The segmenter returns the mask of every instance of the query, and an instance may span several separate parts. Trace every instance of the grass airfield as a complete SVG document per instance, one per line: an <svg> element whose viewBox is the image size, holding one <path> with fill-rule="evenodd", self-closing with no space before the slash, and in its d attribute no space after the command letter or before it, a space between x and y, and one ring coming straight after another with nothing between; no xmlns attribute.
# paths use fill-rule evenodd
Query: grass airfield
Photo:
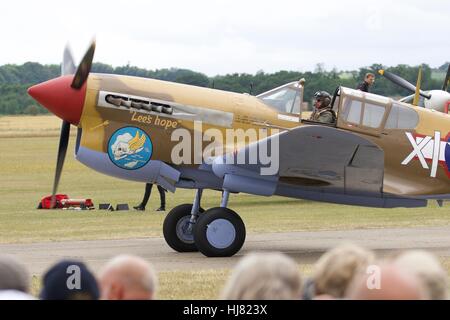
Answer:
<svg viewBox="0 0 450 320"><path fill-rule="evenodd" d="M51 193L57 152L60 120L53 116L17 116L13 117L0 117L0 159L1 163L0 206L0 243L22 243L73 240L118 239L149 237L162 237L162 223L165 215L154 211L159 205L159 196L155 187L145 212L129 211L112 212L96 210L87 211L35 210L40 198ZM241 194L231 195L229 207L239 213L245 222L248 233L355 229L393 227L435 226L450 225L450 207L447 203L442 209L432 202L427 208L404 209L379 209L337 205L278 197L260 197ZM130 207L139 203L143 195L144 187L142 183L131 182L109 177L93 171L75 160L73 154L75 138L72 134L58 192L67 194L72 198L92 198L97 208L99 203L128 203ZM230 270L206 270L160 272L160 299L210 299L216 297ZM177 190L175 194L167 193L167 209L183 203L192 203L194 195L194 190ZM204 194L202 204L204 208L219 206L221 193L207 190ZM311 265L299 265L300 270L305 274L310 273ZM36 276L33 282L33 291L38 292L39 280ZM449 259L443 259L444 264L450 269Z"/></svg>

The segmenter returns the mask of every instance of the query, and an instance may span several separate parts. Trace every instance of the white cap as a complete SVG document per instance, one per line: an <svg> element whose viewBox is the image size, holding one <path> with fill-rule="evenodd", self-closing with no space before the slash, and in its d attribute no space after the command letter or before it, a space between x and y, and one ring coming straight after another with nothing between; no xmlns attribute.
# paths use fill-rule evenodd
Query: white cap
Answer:
<svg viewBox="0 0 450 320"><path fill-rule="evenodd" d="M14 290L0 290L0 300L36 300L36 298L30 295L20 291Z"/></svg>

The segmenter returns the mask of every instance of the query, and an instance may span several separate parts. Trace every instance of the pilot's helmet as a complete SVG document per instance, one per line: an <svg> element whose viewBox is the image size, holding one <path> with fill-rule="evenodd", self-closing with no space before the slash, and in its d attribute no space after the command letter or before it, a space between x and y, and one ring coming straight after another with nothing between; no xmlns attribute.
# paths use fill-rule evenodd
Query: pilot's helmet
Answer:
<svg viewBox="0 0 450 320"><path fill-rule="evenodd" d="M332 97L331 96L328 92L324 91L317 91L314 95L314 99L321 102L321 107L327 107L330 105Z"/></svg>

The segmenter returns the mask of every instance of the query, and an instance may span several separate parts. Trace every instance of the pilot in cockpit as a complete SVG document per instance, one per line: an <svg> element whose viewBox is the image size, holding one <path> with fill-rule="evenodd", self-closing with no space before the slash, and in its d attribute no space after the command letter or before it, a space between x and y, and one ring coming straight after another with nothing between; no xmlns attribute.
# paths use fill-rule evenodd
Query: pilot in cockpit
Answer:
<svg viewBox="0 0 450 320"><path fill-rule="evenodd" d="M311 115L309 120L319 122L332 124L336 122L336 114L332 109L330 104L332 99L330 94L325 91L317 91L314 95L314 109Z"/></svg>

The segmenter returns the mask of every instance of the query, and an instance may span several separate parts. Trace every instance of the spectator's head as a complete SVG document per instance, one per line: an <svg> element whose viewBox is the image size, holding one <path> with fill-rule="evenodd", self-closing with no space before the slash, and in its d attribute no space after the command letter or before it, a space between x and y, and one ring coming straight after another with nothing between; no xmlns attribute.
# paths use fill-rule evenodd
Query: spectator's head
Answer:
<svg viewBox="0 0 450 320"><path fill-rule="evenodd" d="M30 285L30 277L28 272L26 268L17 260L13 257L8 255L0 255L0 290L14 290L26 293L29 291Z"/></svg>
<svg viewBox="0 0 450 320"><path fill-rule="evenodd" d="M276 300L289 299L301 299L301 279L297 264L290 258L280 253L254 253L246 256L236 266L231 277L228 281L221 297L227 300L265 300L272 299Z"/></svg>
<svg viewBox="0 0 450 320"><path fill-rule="evenodd" d="M370 251L355 245L349 244L344 244L333 249L325 253L317 262L314 268L313 277L315 295L321 295L326 294L338 298L342 298L345 294L347 287L355 276L360 273L364 273L368 265L370 265L375 259L374 254Z"/></svg>
<svg viewBox="0 0 450 320"><path fill-rule="evenodd" d="M347 299L358 300L420 300L428 298L428 294L421 281L414 275L392 264L388 264L384 265L380 265L377 271L370 274L358 275L350 285L346 295Z"/></svg>
<svg viewBox="0 0 450 320"><path fill-rule="evenodd" d="M375 79L375 75L372 73L366 73L364 80L370 85L372 85L374 83Z"/></svg>
<svg viewBox="0 0 450 320"><path fill-rule="evenodd" d="M109 300L150 300L155 298L155 295L157 283L157 277L151 265L143 259L139 257L127 255L122 255L116 257L109 261L102 271L100 277L100 284L102 295L102 299Z"/></svg>
<svg viewBox="0 0 450 320"><path fill-rule="evenodd" d="M447 299L448 293L447 294L448 286L448 277L447 273L443 268L437 258L433 255L427 252L419 250L414 250L410 251L407 251L399 255L393 262L397 266L401 269L409 272L417 276L421 280L428 291L431 300L443 300Z"/></svg>
<svg viewBox="0 0 450 320"><path fill-rule="evenodd" d="M57 263L46 272L43 279L43 287L39 297L44 300L95 300L99 299L99 290L97 282L93 274L89 270L84 263L77 261L66 260Z"/></svg>

